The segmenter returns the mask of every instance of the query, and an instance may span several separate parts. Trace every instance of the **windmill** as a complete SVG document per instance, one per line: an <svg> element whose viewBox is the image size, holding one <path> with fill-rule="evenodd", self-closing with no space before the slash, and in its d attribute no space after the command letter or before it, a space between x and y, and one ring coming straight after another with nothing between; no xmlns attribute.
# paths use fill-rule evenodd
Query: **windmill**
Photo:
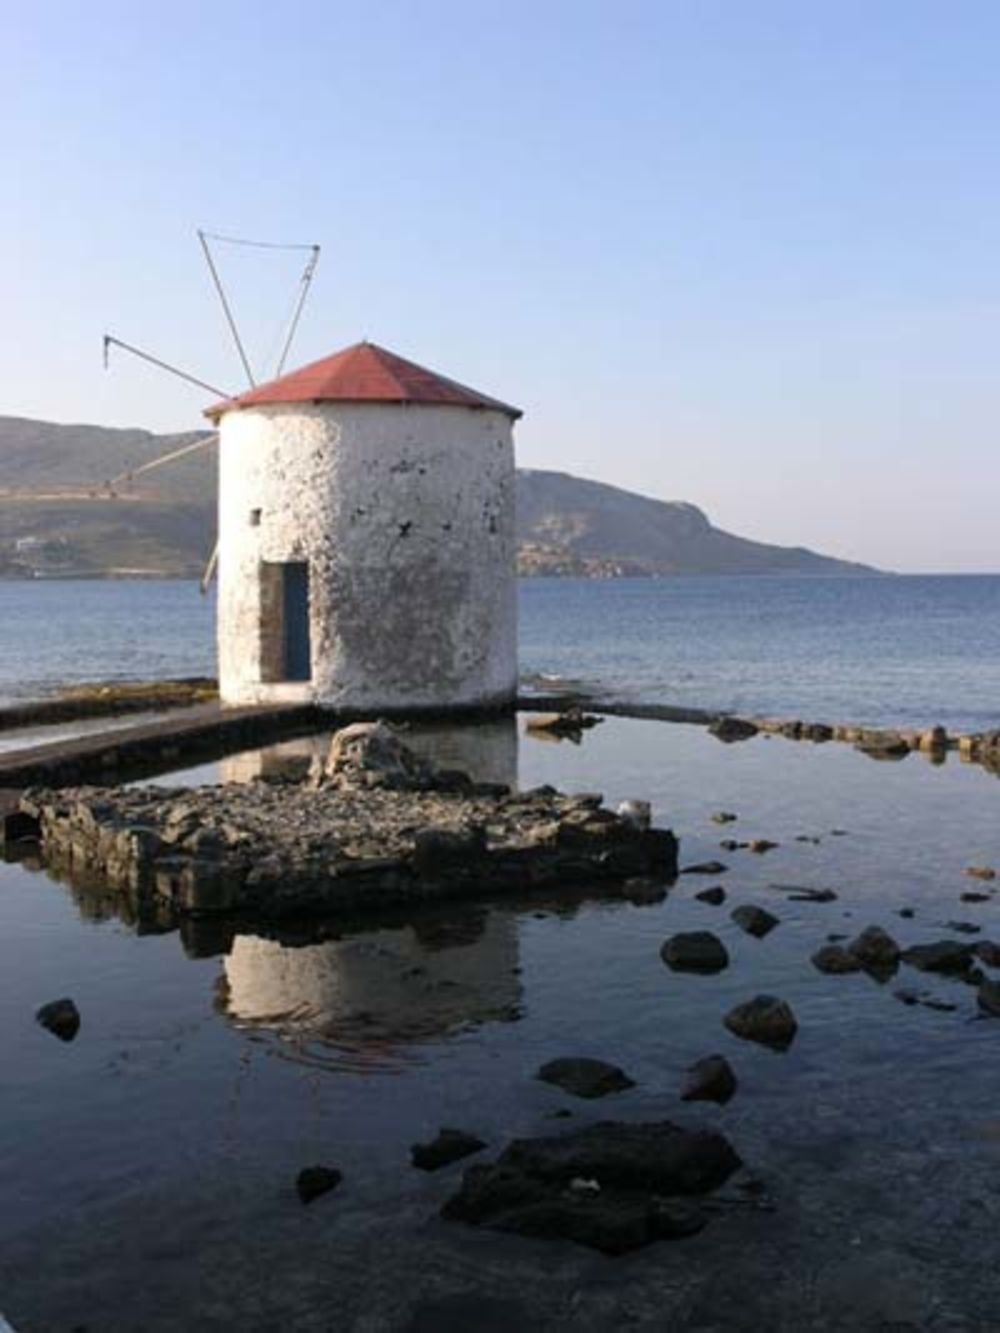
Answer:
<svg viewBox="0 0 1000 1333"><path fill-rule="evenodd" d="M250 389L256 387L257 381L213 252L212 244L271 251L306 252L306 258L289 311L279 329L279 349L274 377L282 374L297 331L320 256L320 246L316 244L274 242L227 236L198 229L197 236L211 279ZM110 348L117 347L222 399L231 399L234 395L152 354L109 333L105 333L103 339L103 357L105 369L109 367ZM182 446L108 479L103 485L113 499L117 494L117 487L131 484L137 477L218 443L218 431L214 430L195 442ZM217 537L199 582L201 592L206 594L215 571L218 554Z"/></svg>

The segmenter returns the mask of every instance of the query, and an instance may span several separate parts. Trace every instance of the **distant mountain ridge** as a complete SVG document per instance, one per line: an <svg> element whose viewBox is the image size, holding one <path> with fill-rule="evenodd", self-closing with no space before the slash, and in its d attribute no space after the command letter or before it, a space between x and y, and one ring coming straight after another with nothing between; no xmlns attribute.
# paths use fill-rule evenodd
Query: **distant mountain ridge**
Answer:
<svg viewBox="0 0 1000 1333"><path fill-rule="evenodd" d="M0 415L0 577L158 576L189 577L200 574L215 537L216 457L210 446L134 478L106 484L176 448L195 442L208 433L159 435L143 430L60 424ZM854 574L875 572L869 567L820 555L803 547L785 548L744 539L713 527L704 512L689 503L661 501L561 472L522 469L517 476L518 560L522 574L606 577L681 574Z"/></svg>

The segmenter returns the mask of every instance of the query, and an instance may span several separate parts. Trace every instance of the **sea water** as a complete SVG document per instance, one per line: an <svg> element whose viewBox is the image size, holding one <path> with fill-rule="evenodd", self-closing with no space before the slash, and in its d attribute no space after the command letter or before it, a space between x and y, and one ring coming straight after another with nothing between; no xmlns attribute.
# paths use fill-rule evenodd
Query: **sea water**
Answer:
<svg viewBox="0 0 1000 1333"><path fill-rule="evenodd" d="M535 687L572 680L604 696L733 712L874 725L944 725L956 731L1000 726L1000 575L814 578L708 577L612 580L536 579L520 584L520 657L523 680ZM0 701L36 697L71 681L214 675L214 596L202 597L195 581L0 582Z"/></svg>

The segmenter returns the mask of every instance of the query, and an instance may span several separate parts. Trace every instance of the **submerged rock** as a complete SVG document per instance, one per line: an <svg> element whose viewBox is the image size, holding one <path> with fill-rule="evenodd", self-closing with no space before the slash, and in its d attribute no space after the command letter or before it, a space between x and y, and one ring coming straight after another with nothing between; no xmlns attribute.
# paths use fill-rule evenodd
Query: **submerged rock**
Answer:
<svg viewBox="0 0 1000 1333"><path fill-rule="evenodd" d="M731 914L731 919L747 933L757 938L762 938L780 924L780 920L767 910L753 904L745 904L734 909Z"/></svg>
<svg viewBox="0 0 1000 1333"><path fill-rule="evenodd" d="M70 1042L77 1036L81 1023L80 1014L72 998L64 997L41 1006L36 1013L36 1020L49 1031L64 1042Z"/></svg>
<svg viewBox="0 0 1000 1333"><path fill-rule="evenodd" d="M749 842L749 850L754 853L762 854L779 847L779 843L763 838L754 839Z"/></svg>
<svg viewBox="0 0 1000 1333"><path fill-rule="evenodd" d="M996 879L997 873L993 867L987 866L968 866L965 872L967 876L986 881Z"/></svg>
<svg viewBox="0 0 1000 1333"><path fill-rule="evenodd" d="M745 740L757 735L760 728L755 724L745 719L731 716L720 716L708 726L709 733L721 741L728 743Z"/></svg>
<svg viewBox="0 0 1000 1333"><path fill-rule="evenodd" d="M693 874L718 875L726 873L728 867L724 864L717 861L709 861L707 862L697 863L684 868L681 872L683 874Z"/></svg>
<svg viewBox="0 0 1000 1333"><path fill-rule="evenodd" d="M862 965L858 958L839 944L828 944L823 946L813 954L811 960L813 964L819 971L829 974L843 974L861 971Z"/></svg>
<svg viewBox="0 0 1000 1333"><path fill-rule="evenodd" d="M317 1198L335 1189L343 1179L342 1173L337 1169L322 1165L313 1165L300 1171L296 1180L296 1189L302 1204L309 1204Z"/></svg>
<svg viewBox="0 0 1000 1333"><path fill-rule="evenodd" d="M583 1057L565 1057L549 1061L538 1070L536 1078L555 1085L581 1098L594 1099L635 1086L634 1082L618 1067L601 1060Z"/></svg>
<svg viewBox="0 0 1000 1333"><path fill-rule="evenodd" d="M792 1043L799 1027L789 1004L776 997L762 994L733 1008L723 1020L726 1027L738 1037L765 1045L777 1050L786 1050Z"/></svg>
<svg viewBox="0 0 1000 1333"><path fill-rule="evenodd" d="M872 925L865 929L847 945L847 949L859 962L863 967L876 970L891 970L897 965L901 951L897 942L880 926Z"/></svg>
<svg viewBox="0 0 1000 1333"><path fill-rule="evenodd" d="M486 1147L486 1143L473 1135L459 1129L442 1128L434 1139L426 1143L411 1145L411 1159L414 1167L428 1171L436 1170L482 1150Z"/></svg>
<svg viewBox="0 0 1000 1333"><path fill-rule="evenodd" d="M559 1136L514 1140L493 1165L474 1166L466 1171L461 1188L441 1209L445 1218L528 1236L565 1238L611 1254L623 1253L659 1239L692 1234L706 1224L704 1214L667 1196L690 1196L709 1192L722 1184L743 1164L724 1136L707 1130L686 1130L666 1121L634 1124L604 1122Z"/></svg>
<svg viewBox="0 0 1000 1333"><path fill-rule="evenodd" d="M716 886L700 891L694 895L696 899L711 905L721 905L726 899L726 890L721 886Z"/></svg>
<svg viewBox="0 0 1000 1333"><path fill-rule="evenodd" d="M697 1061L687 1070L681 1092L682 1101L707 1100L723 1104L730 1100L737 1088L737 1081L731 1066L724 1056L716 1054Z"/></svg>
<svg viewBox="0 0 1000 1333"><path fill-rule="evenodd" d="M982 940L972 946L974 954L983 962L992 967L1000 967L1000 945L990 940Z"/></svg>
<svg viewBox="0 0 1000 1333"><path fill-rule="evenodd" d="M951 940L942 940L936 942L912 946L903 951L901 956L903 962L919 970L954 975L966 973L972 966L973 946L959 941Z"/></svg>
<svg viewBox="0 0 1000 1333"><path fill-rule="evenodd" d="M676 934L663 943L660 952L663 962L674 971L706 973L716 973L728 967L729 957L724 946L717 936L708 931L695 931Z"/></svg>
<svg viewBox="0 0 1000 1333"><path fill-rule="evenodd" d="M719 811L712 814L710 817L712 821L718 824L725 824L736 821L738 817L736 813L725 811Z"/></svg>
<svg viewBox="0 0 1000 1333"><path fill-rule="evenodd" d="M543 713L529 715L525 725L528 732L545 734L561 739L579 740L582 732L603 722L603 718L596 715L585 714L579 706L573 705L557 713Z"/></svg>

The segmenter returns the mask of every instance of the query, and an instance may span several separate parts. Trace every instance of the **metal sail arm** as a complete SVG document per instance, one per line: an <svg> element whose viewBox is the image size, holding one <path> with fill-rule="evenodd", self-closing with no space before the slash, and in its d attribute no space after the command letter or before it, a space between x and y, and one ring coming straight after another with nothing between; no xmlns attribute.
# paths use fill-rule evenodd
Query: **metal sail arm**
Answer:
<svg viewBox="0 0 1000 1333"><path fill-rule="evenodd" d="M319 261L320 253L320 245L311 246L311 255L307 262L300 281L300 290L291 320L288 332L276 370L276 376L281 375L296 332L314 274Z"/></svg>
<svg viewBox="0 0 1000 1333"><path fill-rule="evenodd" d="M109 364L109 351L111 346L116 346L188 382L206 390L222 399L229 399L235 396L228 391L223 390L144 351L112 335L106 333L103 338L103 354L105 370Z"/></svg>
<svg viewBox="0 0 1000 1333"><path fill-rule="evenodd" d="M256 382L227 297L208 244L206 233L199 229L197 233L211 277L221 304L251 389L255 386Z"/></svg>
<svg viewBox="0 0 1000 1333"><path fill-rule="evenodd" d="M219 435L217 431L213 431L195 442L182 446L132 469L122 472L105 483L109 488L113 488L116 484L126 481L130 481L147 472L214 444L218 442Z"/></svg>

